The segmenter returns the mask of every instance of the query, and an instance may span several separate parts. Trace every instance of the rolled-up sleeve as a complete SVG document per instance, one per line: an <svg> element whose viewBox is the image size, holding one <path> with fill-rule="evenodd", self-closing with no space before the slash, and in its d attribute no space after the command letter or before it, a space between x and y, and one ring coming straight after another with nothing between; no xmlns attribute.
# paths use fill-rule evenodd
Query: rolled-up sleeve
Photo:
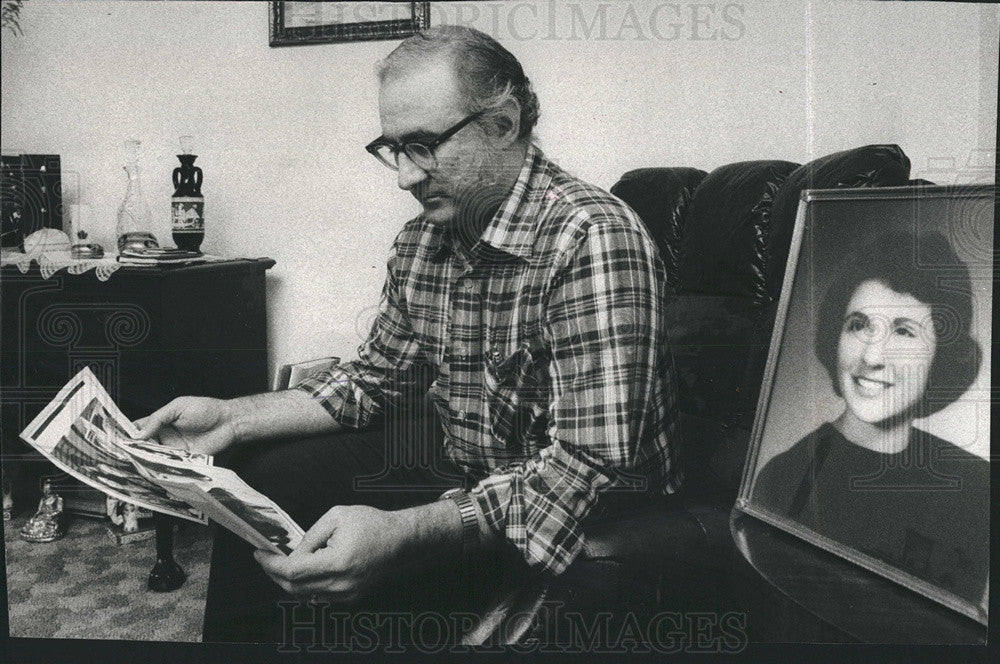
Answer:
<svg viewBox="0 0 1000 664"><path fill-rule="evenodd" d="M396 271L397 244L393 244L387 264L387 276L382 291L378 312L366 341L359 346L357 359L311 376L294 387L308 393L322 405L341 426L357 429L363 428L383 414L389 404L401 405L420 397L419 371L415 371L420 355L420 350L405 309Z"/></svg>
<svg viewBox="0 0 1000 664"><path fill-rule="evenodd" d="M531 566L554 573L562 572L583 548L581 524L603 491L618 489L643 490L649 464L660 464L659 473L668 475L672 448L664 444L639 445L640 441L663 437L663 414L669 411L673 385L664 385L663 374L670 368L664 365L662 309L662 264L650 239L628 219L613 217L595 219L552 283L545 314L545 332L552 354L549 370L552 387L547 434L551 444L526 461L499 468L470 490L490 527L517 547Z"/></svg>

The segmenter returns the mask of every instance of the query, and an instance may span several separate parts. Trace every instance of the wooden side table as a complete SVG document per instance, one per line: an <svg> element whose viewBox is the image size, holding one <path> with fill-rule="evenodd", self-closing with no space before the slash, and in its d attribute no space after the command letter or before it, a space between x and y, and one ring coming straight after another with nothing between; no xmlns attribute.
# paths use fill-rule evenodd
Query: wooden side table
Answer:
<svg viewBox="0 0 1000 664"><path fill-rule="evenodd" d="M33 508L40 494L37 478L53 471L53 466L17 436L71 376L89 365L127 416L134 419L147 415L178 395L197 395L227 398L268 390L265 273L275 263L271 258L158 268L122 267L103 283L91 271L75 276L62 271L48 279L42 278L36 265L24 275L13 265L0 269L0 410L0 448L5 476L12 479L16 511ZM171 528L161 527L158 531L173 533Z"/></svg>

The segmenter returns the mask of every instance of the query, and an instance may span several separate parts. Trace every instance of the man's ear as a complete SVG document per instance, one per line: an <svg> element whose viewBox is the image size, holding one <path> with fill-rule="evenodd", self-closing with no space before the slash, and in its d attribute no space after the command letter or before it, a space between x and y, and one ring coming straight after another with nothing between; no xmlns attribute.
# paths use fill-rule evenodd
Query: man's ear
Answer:
<svg viewBox="0 0 1000 664"><path fill-rule="evenodd" d="M486 130L489 139L502 147L506 147L518 139L520 131L520 105L516 99L511 98L502 106L491 113L489 126Z"/></svg>

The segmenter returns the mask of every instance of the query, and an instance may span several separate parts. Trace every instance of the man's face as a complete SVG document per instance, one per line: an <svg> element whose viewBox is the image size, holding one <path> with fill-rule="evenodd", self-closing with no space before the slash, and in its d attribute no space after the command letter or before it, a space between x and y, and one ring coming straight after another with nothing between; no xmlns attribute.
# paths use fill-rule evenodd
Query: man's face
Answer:
<svg viewBox="0 0 1000 664"><path fill-rule="evenodd" d="M434 223L452 225L475 209L477 192L490 177L491 151L483 133L475 122L459 131L436 149L437 167L429 171L419 168L402 151L399 156L398 187L410 192L422 205L425 218ZM380 115L383 137L401 143L412 140L429 142L466 116L456 78L451 65L442 57L407 66L389 75L380 88Z"/></svg>

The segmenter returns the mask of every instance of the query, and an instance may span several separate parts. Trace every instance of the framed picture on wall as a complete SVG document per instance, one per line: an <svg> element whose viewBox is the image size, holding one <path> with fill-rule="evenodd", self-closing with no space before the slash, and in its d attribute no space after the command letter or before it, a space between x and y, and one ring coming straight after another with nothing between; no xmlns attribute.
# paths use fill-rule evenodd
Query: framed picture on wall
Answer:
<svg viewBox="0 0 1000 664"><path fill-rule="evenodd" d="M807 191L802 198L747 462L737 506L743 511L888 578L985 624L988 616L989 528L990 359L995 189L991 184Z"/></svg>
<svg viewBox="0 0 1000 664"><path fill-rule="evenodd" d="M429 2L349 2L275 1L268 2L269 16L269 46L281 46L374 40L402 39L428 27L430 19Z"/></svg>

